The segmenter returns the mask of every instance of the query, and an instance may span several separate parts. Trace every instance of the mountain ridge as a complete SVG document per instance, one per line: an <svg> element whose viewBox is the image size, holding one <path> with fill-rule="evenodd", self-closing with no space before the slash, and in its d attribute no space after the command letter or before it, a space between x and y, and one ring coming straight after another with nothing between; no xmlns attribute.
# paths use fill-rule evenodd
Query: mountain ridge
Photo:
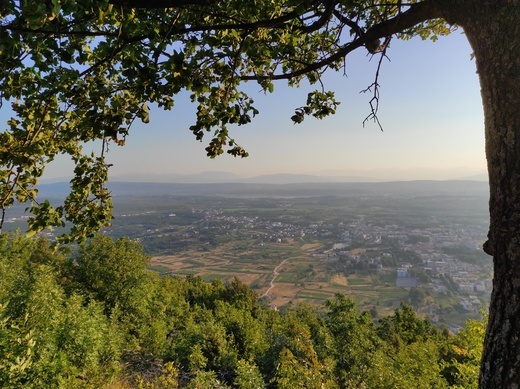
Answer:
<svg viewBox="0 0 520 389"><path fill-rule="evenodd" d="M377 195L397 195L422 196L440 194L487 194L489 190L488 183L483 181L465 180L447 180L443 181L429 180L415 180L413 181L356 182L334 182L290 183L281 184L244 182L226 183L162 183L109 181L107 185L113 196L152 196L175 195L212 195L281 196L346 196L354 194ZM70 188L67 182L40 185L39 196L44 197L65 197L69 192Z"/></svg>

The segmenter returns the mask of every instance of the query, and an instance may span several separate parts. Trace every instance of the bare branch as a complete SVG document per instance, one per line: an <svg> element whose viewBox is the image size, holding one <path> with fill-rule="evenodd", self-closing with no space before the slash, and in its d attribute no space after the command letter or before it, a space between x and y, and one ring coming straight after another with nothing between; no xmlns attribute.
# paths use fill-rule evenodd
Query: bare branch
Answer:
<svg viewBox="0 0 520 389"><path fill-rule="evenodd" d="M355 32L357 36L359 36L363 35L364 31L363 30L357 23L341 14L339 11L335 10L333 13L340 21L349 27Z"/></svg>
<svg viewBox="0 0 520 389"><path fill-rule="evenodd" d="M387 48L388 49L391 38L392 37L388 37L385 41L379 58L378 65L376 70L374 82L367 88L360 93L372 92L373 94L371 99L369 102L371 109L370 113L363 121L363 127L366 122L371 120L375 122L379 127L382 132L383 128L381 124L377 115L379 106L379 77L382 64L384 58L388 58L386 55Z"/></svg>

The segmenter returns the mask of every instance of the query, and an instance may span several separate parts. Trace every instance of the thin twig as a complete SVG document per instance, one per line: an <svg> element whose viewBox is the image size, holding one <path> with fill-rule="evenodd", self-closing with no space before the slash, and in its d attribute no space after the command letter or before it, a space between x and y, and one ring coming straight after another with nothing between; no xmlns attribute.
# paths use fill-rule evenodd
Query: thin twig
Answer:
<svg viewBox="0 0 520 389"><path fill-rule="evenodd" d="M389 59L386 54L389 44L391 40L391 37L387 37L385 41L381 47L380 56L376 70L374 82L368 87L359 93L364 93L372 91L372 97L369 102L371 109L370 113L363 121L363 128L366 122L370 120L374 121L379 127L382 132L383 128L381 124L377 115L379 107L379 96L380 98L379 89L380 86L379 81L380 72L383 60L385 58Z"/></svg>

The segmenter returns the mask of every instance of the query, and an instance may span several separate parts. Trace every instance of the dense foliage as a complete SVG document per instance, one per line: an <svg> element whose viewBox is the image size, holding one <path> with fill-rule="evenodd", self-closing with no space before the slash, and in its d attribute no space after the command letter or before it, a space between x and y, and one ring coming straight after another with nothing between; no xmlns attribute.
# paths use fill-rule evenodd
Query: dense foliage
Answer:
<svg viewBox="0 0 520 389"><path fill-rule="evenodd" d="M51 251L46 241L5 234L0 236L0 386L9 388L130 387L153 388L373 388L476 388L484 328L483 322L471 321L457 336L438 329L426 318L419 318L409 306L401 305L393 314L374 323L368 312L359 312L353 302L339 293L320 310L304 304L282 312L261 305L255 293L237 279L225 284L217 280L208 283L197 277L161 278L146 269L147 261L138 243L125 238L115 241L105 236L97 236L74 252L66 256Z"/></svg>
<svg viewBox="0 0 520 389"><path fill-rule="evenodd" d="M242 157L248 154L230 135L230 127L248 124L259 111L241 85L253 80L266 94L274 91L274 80L285 79L292 86L298 86L303 79L318 86L296 110L292 118L295 123L303 121L306 115L322 118L335 112L338 104L332 92L325 90L320 77L326 69L344 69L344 56L363 45L372 53L381 52L382 58L393 33L404 39L414 35L434 38L449 31L436 9L421 3L406 5L396 0L383 2L317 1L234 1L176 0L164 1L80 0L25 1L6 0L0 4L0 106L10 117L0 134L0 230L5 212L14 202L30 203L33 215L29 222L30 231L37 232L46 227L69 225L71 230L59 238L62 242L82 240L111 221L111 195L104 185L108 175L109 165L105 158L109 144L123 145L134 121L150 122L150 105L167 110L172 109L178 92L187 91L198 108L190 130L198 140L211 136L205 151L212 158L225 152ZM75 165L70 194L61 206L38 199L37 184L47 165L59 154L69 155ZM385 20L394 20L395 24L385 25ZM376 118L374 97L372 116ZM373 86L377 97L377 79ZM94 144L95 154L88 151Z"/></svg>
<svg viewBox="0 0 520 389"><path fill-rule="evenodd" d="M185 89L198 107L191 131L199 141L209 132L211 138L206 150L212 158L226 151L235 156L248 155L230 136L230 126L248 124L259 111L241 86L244 81L256 81L265 92L273 92L275 80L286 80L295 87L305 80L318 86L291 118L298 124L307 114L320 118L335 112L338 103L321 82L321 76L326 69L344 70L346 55L362 47L383 59L391 39L415 36L435 38L450 31L450 25L460 25L472 47L480 81L485 119L485 133L490 189L490 230L483 250L494 259L494 284L481 373L481 387L519 387L520 381L519 293L520 231L520 148L520 92L519 73L520 0L353 0L262 0L248 1L174 0L89 0L67 1L5 0L0 3L0 107L7 106L11 117L0 134L0 229L4 220L6 210L16 202L29 203L33 214L29 221L31 234L50 226L70 226L70 233L59 237L60 242L83 241L111 221L111 196L105 185L109 165L104 158L110 142L122 145L134 120L149 121L149 103L168 109L174 105L173 96ZM61 206L38 199L37 184L46 166L59 154L69 155L75 164L70 194ZM377 121L379 91L376 73L369 117ZM99 148L98 154L85 152L84 144L93 141Z"/></svg>

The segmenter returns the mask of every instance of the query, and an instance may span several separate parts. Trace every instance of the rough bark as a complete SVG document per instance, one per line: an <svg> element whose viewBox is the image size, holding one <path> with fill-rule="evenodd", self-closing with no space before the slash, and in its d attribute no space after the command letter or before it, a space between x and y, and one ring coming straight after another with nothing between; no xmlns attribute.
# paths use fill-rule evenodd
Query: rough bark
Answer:
<svg viewBox="0 0 520 389"><path fill-rule="evenodd" d="M485 120L486 153L488 166L490 193L490 228L484 250L494 258L494 276L488 324L485 340L479 388L520 388L520 382L520 0L468 0L458 2L459 6L451 10L455 22L462 26L474 51L480 81Z"/></svg>

